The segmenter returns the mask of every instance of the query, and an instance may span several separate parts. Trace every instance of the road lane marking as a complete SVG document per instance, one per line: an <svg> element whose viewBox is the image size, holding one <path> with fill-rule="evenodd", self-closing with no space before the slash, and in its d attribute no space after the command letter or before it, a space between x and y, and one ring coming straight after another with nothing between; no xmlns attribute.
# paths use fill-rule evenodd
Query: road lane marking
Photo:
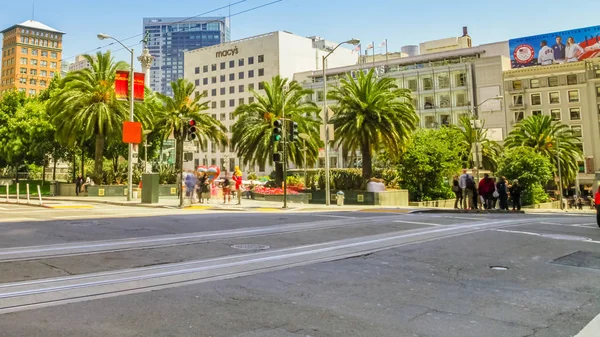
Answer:
<svg viewBox="0 0 600 337"><path fill-rule="evenodd" d="M597 316L588 323L575 337L596 337L600 336L600 314Z"/></svg>
<svg viewBox="0 0 600 337"><path fill-rule="evenodd" d="M522 231L508 230L496 229L495 231L508 233L521 234L531 235L538 236L543 236L539 233L529 232Z"/></svg>
<svg viewBox="0 0 600 337"><path fill-rule="evenodd" d="M395 223L400 223L415 224L431 226L450 226L453 224L445 225L433 223L420 222L412 221L396 220Z"/></svg>

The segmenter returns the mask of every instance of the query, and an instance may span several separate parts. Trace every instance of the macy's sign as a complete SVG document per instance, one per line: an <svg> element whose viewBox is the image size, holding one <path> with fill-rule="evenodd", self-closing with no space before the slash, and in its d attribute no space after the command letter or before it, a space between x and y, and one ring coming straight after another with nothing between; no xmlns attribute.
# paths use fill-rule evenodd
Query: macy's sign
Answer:
<svg viewBox="0 0 600 337"><path fill-rule="evenodd" d="M238 54L238 50L237 46L232 49L225 50L216 52L216 56L217 58L221 57L232 56Z"/></svg>

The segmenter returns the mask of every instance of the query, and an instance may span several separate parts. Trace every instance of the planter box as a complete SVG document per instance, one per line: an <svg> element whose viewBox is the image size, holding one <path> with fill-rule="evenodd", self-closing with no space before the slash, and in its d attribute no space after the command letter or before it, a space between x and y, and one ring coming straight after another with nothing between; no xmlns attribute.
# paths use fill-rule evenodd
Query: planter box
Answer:
<svg viewBox="0 0 600 337"><path fill-rule="evenodd" d="M409 206L414 207L419 207L440 208L453 208L454 206L455 199L447 199L445 200L437 200L418 202L411 202L410 201Z"/></svg>
<svg viewBox="0 0 600 337"><path fill-rule="evenodd" d="M357 191L344 191L344 205L365 205L388 206L409 206L408 197L408 190L394 190L392 191L377 192ZM310 203L317 204L325 204L325 191L320 190L318 191L307 191L307 193L311 193L311 198ZM336 192L332 192L330 198L331 202L335 203L337 199Z"/></svg>
<svg viewBox="0 0 600 337"><path fill-rule="evenodd" d="M160 185L159 188L159 196L177 196L177 184L173 184L169 185Z"/></svg>
<svg viewBox="0 0 600 337"><path fill-rule="evenodd" d="M309 204L310 194L301 193L299 194L287 194L287 201L291 203L298 203ZM283 195L269 195L259 194L252 192L252 199L257 200L275 202L283 202Z"/></svg>
<svg viewBox="0 0 600 337"><path fill-rule="evenodd" d="M522 208L539 209L560 209L560 201L552 201L554 202L549 202L545 203L537 204L530 206L526 206Z"/></svg>

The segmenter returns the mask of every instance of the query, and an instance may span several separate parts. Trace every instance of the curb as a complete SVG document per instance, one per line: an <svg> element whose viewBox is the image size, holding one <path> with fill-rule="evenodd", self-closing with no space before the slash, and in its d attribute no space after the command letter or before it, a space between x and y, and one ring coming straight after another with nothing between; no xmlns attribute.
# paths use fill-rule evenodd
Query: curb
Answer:
<svg viewBox="0 0 600 337"><path fill-rule="evenodd" d="M81 202L97 204L104 204L120 206L142 207L149 208L175 208L178 206L173 206L154 204L149 204L135 203L131 203L116 201L104 200L82 199L81 201L77 200L50 197L46 199L52 201L72 202L77 203Z"/></svg>
<svg viewBox="0 0 600 337"><path fill-rule="evenodd" d="M521 210L522 211L513 211L491 210L472 210L440 209L424 209L420 210L413 210L408 213L430 213L434 214L439 213L462 214L525 214L525 211Z"/></svg>

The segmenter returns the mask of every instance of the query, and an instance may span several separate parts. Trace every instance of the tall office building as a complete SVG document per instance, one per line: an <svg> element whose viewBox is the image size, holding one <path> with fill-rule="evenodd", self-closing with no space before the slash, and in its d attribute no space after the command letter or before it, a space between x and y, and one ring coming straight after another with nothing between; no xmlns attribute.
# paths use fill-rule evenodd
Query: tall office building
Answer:
<svg viewBox="0 0 600 337"><path fill-rule="evenodd" d="M179 18L144 18L144 32L149 32L149 38L147 46L151 55L155 57L154 61L150 69L150 81L149 85L152 90L168 95L172 95L170 83L184 76L184 52L204 47L216 45L230 41L229 19L224 17L206 17L193 19Z"/></svg>
<svg viewBox="0 0 600 337"><path fill-rule="evenodd" d="M62 37L65 33L33 20L29 20L19 24L14 25L0 32L3 36L2 59L0 92L14 89L25 92L30 95L34 95L45 89L54 75L61 71Z"/></svg>

